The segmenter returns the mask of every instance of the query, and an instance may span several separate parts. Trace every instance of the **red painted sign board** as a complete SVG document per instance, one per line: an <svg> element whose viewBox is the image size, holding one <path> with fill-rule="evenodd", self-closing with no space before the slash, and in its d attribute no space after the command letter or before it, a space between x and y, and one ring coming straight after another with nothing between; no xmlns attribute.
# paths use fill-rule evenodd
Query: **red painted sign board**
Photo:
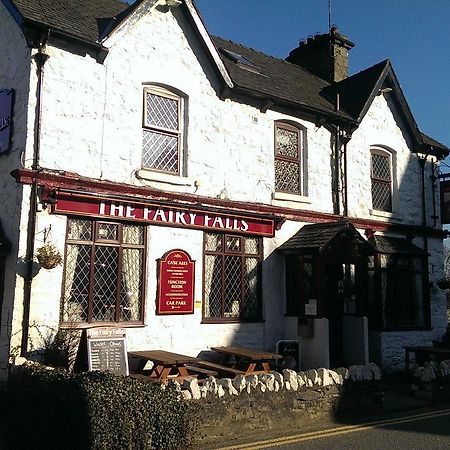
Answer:
<svg viewBox="0 0 450 450"><path fill-rule="evenodd" d="M194 314L194 290L195 262L192 261L188 253L179 249L175 249L164 254L163 258L158 261L158 277L157 314Z"/></svg>
<svg viewBox="0 0 450 450"><path fill-rule="evenodd" d="M53 213L62 214L80 215L109 219L113 218L144 223L208 230L222 232L273 237L275 232L275 224L273 219L245 216L201 210L193 208L181 208L155 204L141 201L131 202L113 199L105 199L92 196L72 193L57 192L56 203L52 208Z"/></svg>

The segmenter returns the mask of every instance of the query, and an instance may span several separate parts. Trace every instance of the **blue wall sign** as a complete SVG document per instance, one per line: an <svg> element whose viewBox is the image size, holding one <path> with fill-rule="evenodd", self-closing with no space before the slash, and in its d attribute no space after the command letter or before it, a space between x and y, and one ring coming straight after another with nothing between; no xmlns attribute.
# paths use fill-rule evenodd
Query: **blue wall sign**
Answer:
<svg viewBox="0 0 450 450"><path fill-rule="evenodd" d="M7 152L10 148L11 138L13 110L14 96L14 90L0 90L0 154Z"/></svg>

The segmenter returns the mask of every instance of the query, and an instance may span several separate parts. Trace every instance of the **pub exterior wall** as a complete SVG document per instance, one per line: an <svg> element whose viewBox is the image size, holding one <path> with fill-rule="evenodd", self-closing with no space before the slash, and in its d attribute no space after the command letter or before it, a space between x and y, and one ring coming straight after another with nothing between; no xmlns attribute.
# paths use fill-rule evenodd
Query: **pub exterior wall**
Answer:
<svg viewBox="0 0 450 450"><path fill-rule="evenodd" d="M15 98L13 113L13 133L9 152L0 156L0 219L6 236L12 245L12 253L6 258L5 281L4 292L0 292L3 297L0 330L0 381L4 378L7 371L10 335L14 333L12 323L20 320L20 300L23 290L22 278L17 275L23 268L21 261L16 260L17 255L24 256L26 234L21 232L26 230L29 189L16 184L8 173L30 157L32 146L27 136L32 135L34 117L34 102L30 90L35 78L30 68L30 50L27 46L24 36L2 3L0 3L0 37L0 53L2 62L0 68L0 89L14 89ZM12 305L17 305L19 309L14 309Z"/></svg>
<svg viewBox="0 0 450 450"><path fill-rule="evenodd" d="M219 84L215 73L189 25L179 12L162 12L154 10L107 40L110 52L102 65L89 56L80 56L49 44L45 51L51 56L45 66L41 143L41 167L74 172L87 177L210 197L276 205L282 207L332 213L330 133L323 127L270 110L265 113L250 105L218 97ZM302 227L304 223L287 220L273 238L264 238L263 287L263 322L248 324L202 324L203 232L196 230L157 226L148 226L145 326L127 329L128 349L162 348L188 354L195 354L212 346L233 344L274 349L277 341L285 337L283 325L285 308L284 258L274 250ZM382 145L394 150L397 156L399 208L391 219L397 223L421 224L420 168L416 157L411 154L404 128L397 114L383 96L377 96L348 146L349 216L356 218L381 218L371 213L370 168L370 145ZM9 209L1 215L2 222L15 247L10 258L24 258L29 188L16 185L8 173L19 166L19 156L21 149L27 149L24 165L31 168L35 98L35 68L29 65L29 51L17 27L0 5L0 31L11 37L13 46L0 43L0 54L9 52L11 60L17 61L16 72L9 74L0 69L0 88L7 84L17 89L13 152L0 160L0 199ZM164 83L187 94L189 108L187 177L175 184L162 182L149 173L145 180L137 178L142 152L142 121L143 87L145 83ZM308 198L300 197L288 201L274 198L274 120L293 120L306 128L308 144ZM196 262L194 315L160 316L155 314L157 278L155 261L172 248L184 248ZM58 329L63 270L59 267L51 271L41 269L34 277L30 316L30 350L42 348L43 338ZM396 369L404 355L400 346L437 338L446 330L444 294L433 287L431 303L433 331L380 333L384 368ZM8 272L4 310L14 308L11 349L16 348L20 341L23 287L21 275L15 273L16 264L10 260ZM36 233L36 249L43 243L43 231L51 227L51 241L64 253L67 218L43 211L38 213ZM437 267L442 259L442 241L433 238L430 242L430 271L433 282L438 279ZM8 351L8 338L2 330L0 351ZM428 183L428 206L431 197ZM6 202L17 197L18 202Z"/></svg>

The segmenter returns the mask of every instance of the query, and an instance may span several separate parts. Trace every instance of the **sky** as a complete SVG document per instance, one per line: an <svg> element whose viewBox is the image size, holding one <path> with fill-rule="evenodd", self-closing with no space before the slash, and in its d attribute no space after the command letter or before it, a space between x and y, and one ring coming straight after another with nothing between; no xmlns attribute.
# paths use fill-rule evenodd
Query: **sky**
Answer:
<svg viewBox="0 0 450 450"><path fill-rule="evenodd" d="M389 58L420 130L450 147L450 0L331 0L331 23L338 26L339 31L356 44L349 54L349 74L355 73ZM209 33L234 41L276 57L284 59L293 48L297 47L299 41L317 33L326 33L328 29L328 0L195 0ZM448 167L442 166L442 172L450 172L450 157L446 161Z"/></svg>

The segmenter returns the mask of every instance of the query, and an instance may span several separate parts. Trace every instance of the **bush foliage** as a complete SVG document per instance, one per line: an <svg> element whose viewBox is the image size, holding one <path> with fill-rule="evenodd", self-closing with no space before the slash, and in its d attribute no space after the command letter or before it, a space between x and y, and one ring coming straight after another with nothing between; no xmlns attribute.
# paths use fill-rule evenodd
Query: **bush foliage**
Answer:
<svg viewBox="0 0 450 450"><path fill-rule="evenodd" d="M129 378L101 372L93 372L71 375L59 370L49 370L37 367L26 367L10 376L7 389L5 419L8 432L9 449L23 449L112 450L183 449L188 447L196 422L194 409L186 402L180 399L176 390L170 388L162 389L160 384L139 381Z"/></svg>

